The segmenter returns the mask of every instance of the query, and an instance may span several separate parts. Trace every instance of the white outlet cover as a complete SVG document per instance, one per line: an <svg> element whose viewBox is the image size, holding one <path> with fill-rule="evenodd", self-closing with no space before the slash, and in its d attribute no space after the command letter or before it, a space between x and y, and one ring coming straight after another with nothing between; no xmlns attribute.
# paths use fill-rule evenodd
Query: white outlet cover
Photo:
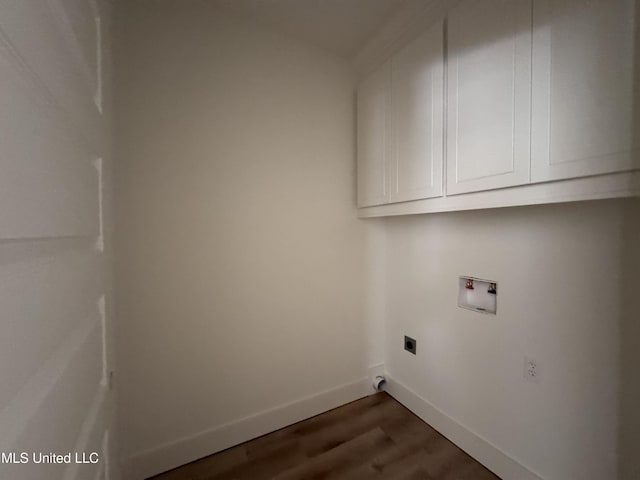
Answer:
<svg viewBox="0 0 640 480"><path fill-rule="evenodd" d="M523 364L523 375L526 381L535 383L539 383L541 379L542 375L542 371L538 362L533 357L525 356Z"/></svg>

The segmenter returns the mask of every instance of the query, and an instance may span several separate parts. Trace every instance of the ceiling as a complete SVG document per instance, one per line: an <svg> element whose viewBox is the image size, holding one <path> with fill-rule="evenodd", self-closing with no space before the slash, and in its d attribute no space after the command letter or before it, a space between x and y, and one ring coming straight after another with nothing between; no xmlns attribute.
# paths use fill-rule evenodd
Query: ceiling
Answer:
<svg viewBox="0 0 640 480"><path fill-rule="evenodd" d="M366 42L383 23L398 10L405 0L210 0L220 8L250 17L270 27L335 53L346 58L353 58Z"/></svg>

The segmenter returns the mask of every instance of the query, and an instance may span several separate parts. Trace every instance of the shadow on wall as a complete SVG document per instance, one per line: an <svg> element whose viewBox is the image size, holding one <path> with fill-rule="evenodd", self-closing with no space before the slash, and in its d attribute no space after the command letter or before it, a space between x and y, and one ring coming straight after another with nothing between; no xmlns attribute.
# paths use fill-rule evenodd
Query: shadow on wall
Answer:
<svg viewBox="0 0 640 480"><path fill-rule="evenodd" d="M637 304L638 292L640 288L640 198L629 199L625 204L623 232L623 254L621 260L622 289L621 294L620 353L618 440L618 475L620 480L634 480L640 478L640 409L640 378L637 368L640 363L640 315ZM640 75L640 10L636 1L633 19L635 29L633 77L634 96L633 115L633 145L637 151L636 156L640 154L637 149L640 145Z"/></svg>
<svg viewBox="0 0 640 480"><path fill-rule="evenodd" d="M634 480L640 478L640 457L637 452L640 445L640 412L637 407L640 403L640 376L637 369L640 364L640 349L638 344L640 337L640 325L637 301L640 284L640 198L626 200L623 230L623 254L621 260L622 287L621 292L620 355L618 440L618 475L620 480Z"/></svg>

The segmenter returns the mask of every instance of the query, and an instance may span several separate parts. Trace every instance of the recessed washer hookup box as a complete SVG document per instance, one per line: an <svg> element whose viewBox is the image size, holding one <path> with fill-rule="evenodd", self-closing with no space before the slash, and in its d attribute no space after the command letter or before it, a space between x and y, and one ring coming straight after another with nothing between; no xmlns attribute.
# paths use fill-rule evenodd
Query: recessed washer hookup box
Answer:
<svg viewBox="0 0 640 480"><path fill-rule="evenodd" d="M459 291L458 296L458 306L470 310L481 313L495 315L497 311L497 295L498 285L496 281L492 280L481 279L469 276L460 276L458 282Z"/></svg>

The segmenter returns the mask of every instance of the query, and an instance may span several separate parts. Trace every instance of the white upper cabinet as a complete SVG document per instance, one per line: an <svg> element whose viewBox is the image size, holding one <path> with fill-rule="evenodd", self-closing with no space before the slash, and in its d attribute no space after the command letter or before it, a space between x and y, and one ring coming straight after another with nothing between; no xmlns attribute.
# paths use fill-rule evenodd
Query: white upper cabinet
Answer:
<svg viewBox="0 0 640 480"><path fill-rule="evenodd" d="M638 57L635 51L635 0L535 0L533 13L534 35L533 50L532 181L537 182L601 174L638 168L637 157L638 129L634 127L634 106L638 112L637 81Z"/></svg>
<svg viewBox="0 0 640 480"><path fill-rule="evenodd" d="M440 18L445 19L433 26L392 55L389 61L364 81L358 93L358 203L361 217L474 209L635 196L640 194L640 63L637 0L459 0L452 9L443 4ZM406 31L398 34L399 43Z"/></svg>
<svg viewBox="0 0 640 480"><path fill-rule="evenodd" d="M357 185L358 207L380 205L388 202L389 192L387 185L387 160L388 156L390 119L388 114L390 98L390 62L386 62L381 68L374 72L361 83L358 89L357 105Z"/></svg>
<svg viewBox="0 0 640 480"><path fill-rule="evenodd" d="M443 196L443 137L444 93L443 23L439 22L395 54L391 60L392 135L391 158L389 164L389 179L390 203Z"/></svg>
<svg viewBox="0 0 640 480"><path fill-rule="evenodd" d="M532 37L531 24L532 0L464 0L448 15L448 31L447 176L447 195L508 187L528 183L530 176L531 48Z"/></svg>

